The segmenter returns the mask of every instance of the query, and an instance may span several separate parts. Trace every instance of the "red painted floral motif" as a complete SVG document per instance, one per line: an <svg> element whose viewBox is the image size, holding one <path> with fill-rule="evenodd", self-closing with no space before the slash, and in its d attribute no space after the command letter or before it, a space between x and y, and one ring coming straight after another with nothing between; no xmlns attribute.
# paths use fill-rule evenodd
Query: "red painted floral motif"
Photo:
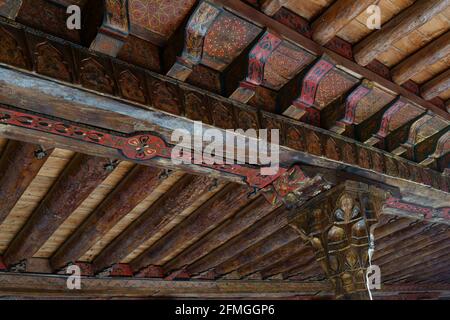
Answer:
<svg viewBox="0 0 450 320"><path fill-rule="evenodd" d="M156 157L171 159L172 147L168 146L162 138L150 132L137 134L130 137L117 133L108 133L73 125L68 123L18 111L0 107L0 124L6 124L53 134L65 137L112 148L117 150L123 154L126 158L140 161L149 160ZM207 164L213 161L205 161L201 166L211 168L220 171L230 173L242 177L249 185L259 188L264 188L273 182L281 175L286 172L286 169L280 167L278 174L270 176L264 176L260 174L260 168L237 164L229 165ZM188 159L193 159L193 154L182 155Z"/></svg>

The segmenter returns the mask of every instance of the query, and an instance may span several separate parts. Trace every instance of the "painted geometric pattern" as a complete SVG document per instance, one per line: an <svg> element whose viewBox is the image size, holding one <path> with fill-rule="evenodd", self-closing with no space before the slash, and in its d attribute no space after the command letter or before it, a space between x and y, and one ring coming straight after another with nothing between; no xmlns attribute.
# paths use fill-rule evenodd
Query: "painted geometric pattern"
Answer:
<svg viewBox="0 0 450 320"><path fill-rule="evenodd" d="M260 28L234 15L224 11L216 20L211 27L206 36L204 44L204 49L202 63L218 71L223 71L256 37L261 32Z"/></svg>
<svg viewBox="0 0 450 320"><path fill-rule="evenodd" d="M314 56L299 48L285 41L283 41L281 45L270 55L264 69L264 81L263 85L274 90L278 90L310 63L314 60Z"/></svg>
<svg viewBox="0 0 450 320"><path fill-rule="evenodd" d="M417 117L424 112L423 110L410 104L406 104L398 110L392 117L389 122L388 128L388 132L391 132L397 129L412 119Z"/></svg>
<svg viewBox="0 0 450 320"><path fill-rule="evenodd" d="M358 124L367 119L373 115L385 106L395 99L395 96L384 91L376 87L374 87L372 91L360 100L355 110L355 124Z"/></svg>
<svg viewBox="0 0 450 320"><path fill-rule="evenodd" d="M445 120L438 116L429 116L429 119L425 122L420 125L421 126L416 129L415 141L412 141L412 143L418 143L428 138L438 132L449 126L450 124L449 122Z"/></svg>
<svg viewBox="0 0 450 320"><path fill-rule="evenodd" d="M315 102L315 106L322 109L328 105L353 87L358 81L357 79L347 75L344 76L340 71L336 69L331 69L321 81L318 86Z"/></svg>
<svg viewBox="0 0 450 320"><path fill-rule="evenodd" d="M197 1L195 0L129 0L129 12L131 23L136 24L144 28L162 36L167 39L169 38L182 22L185 17Z"/></svg>

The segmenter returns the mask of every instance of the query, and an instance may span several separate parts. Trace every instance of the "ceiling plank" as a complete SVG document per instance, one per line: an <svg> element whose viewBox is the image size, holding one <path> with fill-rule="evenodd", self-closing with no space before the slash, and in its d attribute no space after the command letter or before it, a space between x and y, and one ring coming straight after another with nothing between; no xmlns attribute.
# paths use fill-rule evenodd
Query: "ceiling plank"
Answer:
<svg viewBox="0 0 450 320"><path fill-rule="evenodd" d="M312 38L321 45L325 45L336 36L341 29L342 29L367 8L367 7L376 2L376 0L364 0L360 1L348 0L338 0L332 5L320 16L311 24L312 32Z"/></svg>
<svg viewBox="0 0 450 320"><path fill-rule="evenodd" d="M360 65L365 66L374 60L379 54L384 52L394 43L398 40L404 37L416 29L430 20L436 15L442 12L449 6L450 2L449 0L427 0L425 1L418 1L406 9L401 12L384 25L383 25L381 29L371 34L359 42L354 48L354 55L355 59Z"/></svg>
<svg viewBox="0 0 450 320"><path fill-rule="evenodd" d="M186 249L179 255L164 265L164 269L167 271L174 270L185 266L203 257L213 250L240 233L273 211L276 207L270 204L262 195L247 206L241 210L231 218Z"/></svg>
<svg viewBox="0 0 450 320"><path fill-rule="evenodd" d="M403 84L420 72L439 61L440 61L450 54L450 31L448 31L438 38L427 45L414 54L402 61L391 70L392 79L398 84ZM422 95L426 100L430 100L436 96L429 97ZM446 91L444 90L440 92Z"/></svg>
<svg viewBox="0 0 450 320"><path fill-rule="evenodd" d="M231 0L210 0L210 2L223 6L240 16L245 18L261 26L264 26L282 37L299 45L317 56L327 55L338 65L346 69L350 70L352 74L356 74L363 78L377 83L382 87L394 92L398 95L402 95L417 104L427 109L431 110L447 119L450 119L449 114L406 89L386 79L374 72L320 45L307 37L270 17L241 1ZM440 6L444 8L446 2L448 6L449 0L440 0L445 3ZM420 1L427 3L429 1Z"/></svg>
<svg viewBox="0 0 450 320"><path fill-rule="evenodd" d="M94 271L98 272L125 258L152 236L158 233L176 216L188 208L206 192L210 191L216 187L217 182L215 179L203 176L195 176L187 174L179 180L141 215L117 237L101 251L99 255L94 259L93 264Z"/></svg>
<svg viewBox="0 0 450 320"><path fill-rule="evenodd" d="M442 93L450 89L450 69L446 71L422 85L420 89L422 97L427 100L430 100L438 96ZM450 43L450 37L448 41Z"/></svg>
<svg viewBox="0 0 450 320"><path fill-rule="evenodd" d="M66 219L92 192L112 171L114 167L109 159L89 156L81 154L77 154L63 171L39 205L34 211L24 226L9 245L4 255L4 260L7 265L17 264L24 259L31 258L52 235Z"/></svg>
<svg viewBox="0 0 450 320"><path fill-rule="evenodd" d="M75 262L81 257L96 243L119 221L152 193L163 180L162 176L163 170L152 167L137 165L127 175L89 216L51 257L51 264L54 269L59 269L71 262Z"/></svg>
<svg viewBox="0 0 450 320"><path fill-rule="evenodd" d="M198 274L207 270L209 270L230 259L240 254L246 249L257 243L263 239L284 227L288 225L288 212L283 208L278 208L270 214L256 223L236 237L230 240L194 263L187 267L187 271L191 274Z"/></svg>
<svg viewBox="0 0 450 320"><path fill-rule="evenodd" d="M4 221L17 202L30 184L52 152L52 149L44 150L37 145L9 140L4 150L0 159L0 197L1 201L0 212L0 224Z"/></svg>
<svg viewBox="0 0 450 320"><path fill-rule="evenodd" d="M244 277L267 268L268 267L273 264L283 260L293 253L299 250L302 250L304 246L304 240L299 237L298 233L291 228L287 227L272 235L267 239L263 240L254 246L248 249L243 253L218 266L214 269L217 274L222 274L235 269L237 273L242 277ZM266 241L272 245L267 246Z"/></svg>
<svg viewBox="0 0 450 320"><path fill-rule="evenodd" d="M137 271L149 265L162 265L176 253L182 250L189 243L198 239L216 227L222 222L229 218L250 201L248 195L250 191L249 187L229 184L216 194L203 205L185 219L135 259L131 263L133 270Z"/></svg>

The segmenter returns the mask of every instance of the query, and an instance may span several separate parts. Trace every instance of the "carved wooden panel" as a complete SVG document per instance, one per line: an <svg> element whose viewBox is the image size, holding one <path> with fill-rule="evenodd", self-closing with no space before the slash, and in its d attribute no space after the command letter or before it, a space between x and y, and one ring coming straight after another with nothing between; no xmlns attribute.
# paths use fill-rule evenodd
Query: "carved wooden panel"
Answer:
<svg viewBox="0 0 450 320"><path fill-rule="evenodd" d="M153 71L160 71L161 67L161 63L160 59L159 48L149 42L136 37L130 35L125 42L118 54L117 57L122 60Z"/></svg>
<svg viewBox="0 0 450 320"><path fill-rule="evenodd" d="M18 16L17 21L31 27L36 28L71 41L78 42L80 41L80 35L78 30L71 30L67 28L66 23L67 18L66 7L43 0L24 0Z"/></svg>
<svg viewBox="0 0 450 320"><path fill-rule="evenodd" d="M332 283L338 298L366 292L366 269L369 265L368 256L368 251L370 244L370 235L378 220L379 213L376 209L381 207L380 202L384 199L371 193L368 186L350 181L338 186L328 192L326 196L307 207L304 214L293 223L296 229L309 239L310 244L314 250L316 259L319 263L327 277Z"/></svg>

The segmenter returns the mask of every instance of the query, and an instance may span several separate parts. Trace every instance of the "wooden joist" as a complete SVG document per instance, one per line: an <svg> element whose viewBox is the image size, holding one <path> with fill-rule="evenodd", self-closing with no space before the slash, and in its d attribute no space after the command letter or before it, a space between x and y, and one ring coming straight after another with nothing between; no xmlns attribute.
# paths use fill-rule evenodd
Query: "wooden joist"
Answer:
<svg viewBox="0 0 450 320"><path fill-rule="evenodd" d="M408 90L390 81L376 73L338 54L331 50L319 45L319 44L298 32L281 23L241 1L225 0L211 0L209 1L225 7L234 12L238 12L240 16L261 26L264 26L273 32L288 40L293 42L309 51L317 56L328 55L338 65L346 69L350 70L352 74L358 75L362 79L364 78L368 80L379 84L380 86L405 97L427 109L430 109L449 120L449 114L441 111L443 110L424 100ZM424 15L423 24L433 16L441 12L448 5L449 1L445 0L438 1L435 0L431 1L419 1L426 7L428 3L436 5ZM417 23L423 19L417 19ZM367 63L371 63L372 59ZM428 10L424 7L423 10Z"/></svg>
<svg viewBox="0 0 450 320"><path fill-rule="evenodd" d="M363 0L359 1L349 0L338 0L331 5L326 11L313 22L311 26L312 30L312 38L321 45L325 45L337 35L339 31L343 28L355 18L369 6L377 1L373 0Z"/></svg>
<svg viewBox="0 0 450 320"><path fill-rule="evenodd" d="M276 209L273 205L266 200L263 196L261 196L255 200L217 228L203 237L176 257L164 265L164 269L168 271L175 269L181 268L201 258L210 252L235 236L239 235L243 231Z"/></svg>
<svg viewBox="0 0 450 320"><path fill-rule="evenodd" d="M38 173L52 151L52 149L47 150L43 150L40 146L27 143L10 140L3 152L0 159L0 197L1 201L0 210L0 224L4 221L31 182Z"/></svg>
<svg viewBox="0 0 450 320"><path fill-rule="evenodd" d="M450 53L450 31L448 31L433 41L417 52L402 61L391 70L392 79L398 84L403 84L420 72L437 62L447 57ZM427 101L437 96L425 95L427 96L422 95Z"/></svg>
<svg viewBox="0 0 450 320"><path fill-rule="evenodd" d="M52 235L66 219L92 192L109 174L115 167L110 159L89 156L81 154L76 154L58 178L39 205L34 211L24 226L9 245L4 255L4 260L7 265L12 265L18 263L24 259L31 258Z"/></svg>
<svg viewBox="0 0 450 320"><path fill-rule="evenodd" d="M59 269L71 262L74 263L107 233L112 227L141 202L148 197L163 180L161 177L162 170L157 168L145 166L136 166L116 187L75 231L54 254L51 259L51 264L54 269Z"/></svg>
<svg viewBox="0 0 450 320"><path fill-rule="evenodd" d="M137 271L149 265L162 265L192 242L199 239L208 232L212 230L225 220L233 215L250 201L249 195L250 189L245 186L240 186L233 184L229 184L222 189L181 223L176 226L149 248L131 262L132 269Z"/></svg>
<svg viewBox="0 0 450 320"><path fill-rule="evenodd" d="M446 91L450 88L450 69L449 69L422 85L420 89L422 97L427 100L430 100L438 96L442 93ZM448 41L450 44L450 39Z"/></svg>
<svg viewBox="0 0 450 320"><path fill-rule="evenodd" d="M283 208L279 208L270 214L262 219L240 234L208 254L187 267L187 271L191 274L197 274L211 269L243 252L246 249L257 243L271 234L285 227L288 223L287 211Z"/></svg>
<svg viewBox="0 0 450 320"><path fill-rule="evenodd" d="M303 245L303 240L299 238L299 234L289 227L285 227L269 236L230 259L222 263L214 268L215 274L219 276L236 270L238 275L242 277L252 274L259 271L284 258L286 254L292 254L292 252L302 249Z"/></svg>
<svg viewBox="0 0 450 320"><path fill-rule="evenodd" d="M371 62L381 53L385 51L394 43L398 40L404 37L416 29L430 20L436 15L445 10L450 4L449 0L422 0L416 2L383 25L381 29L371 34L358 43L354 48L354 55L355 59L360 65L365 66Z"/></svg>
<svg viewBox="0 0 450 320"><path fill-rule="evenodd" d="M141 245L151 237L163 229L175 217L189 207L205 193L216 188L217 180L208 177L200 176L185 175L177 182L129 226L104 249L100 253L93 261L93 267L96 273L127 257L130 253Z"/></svg>

